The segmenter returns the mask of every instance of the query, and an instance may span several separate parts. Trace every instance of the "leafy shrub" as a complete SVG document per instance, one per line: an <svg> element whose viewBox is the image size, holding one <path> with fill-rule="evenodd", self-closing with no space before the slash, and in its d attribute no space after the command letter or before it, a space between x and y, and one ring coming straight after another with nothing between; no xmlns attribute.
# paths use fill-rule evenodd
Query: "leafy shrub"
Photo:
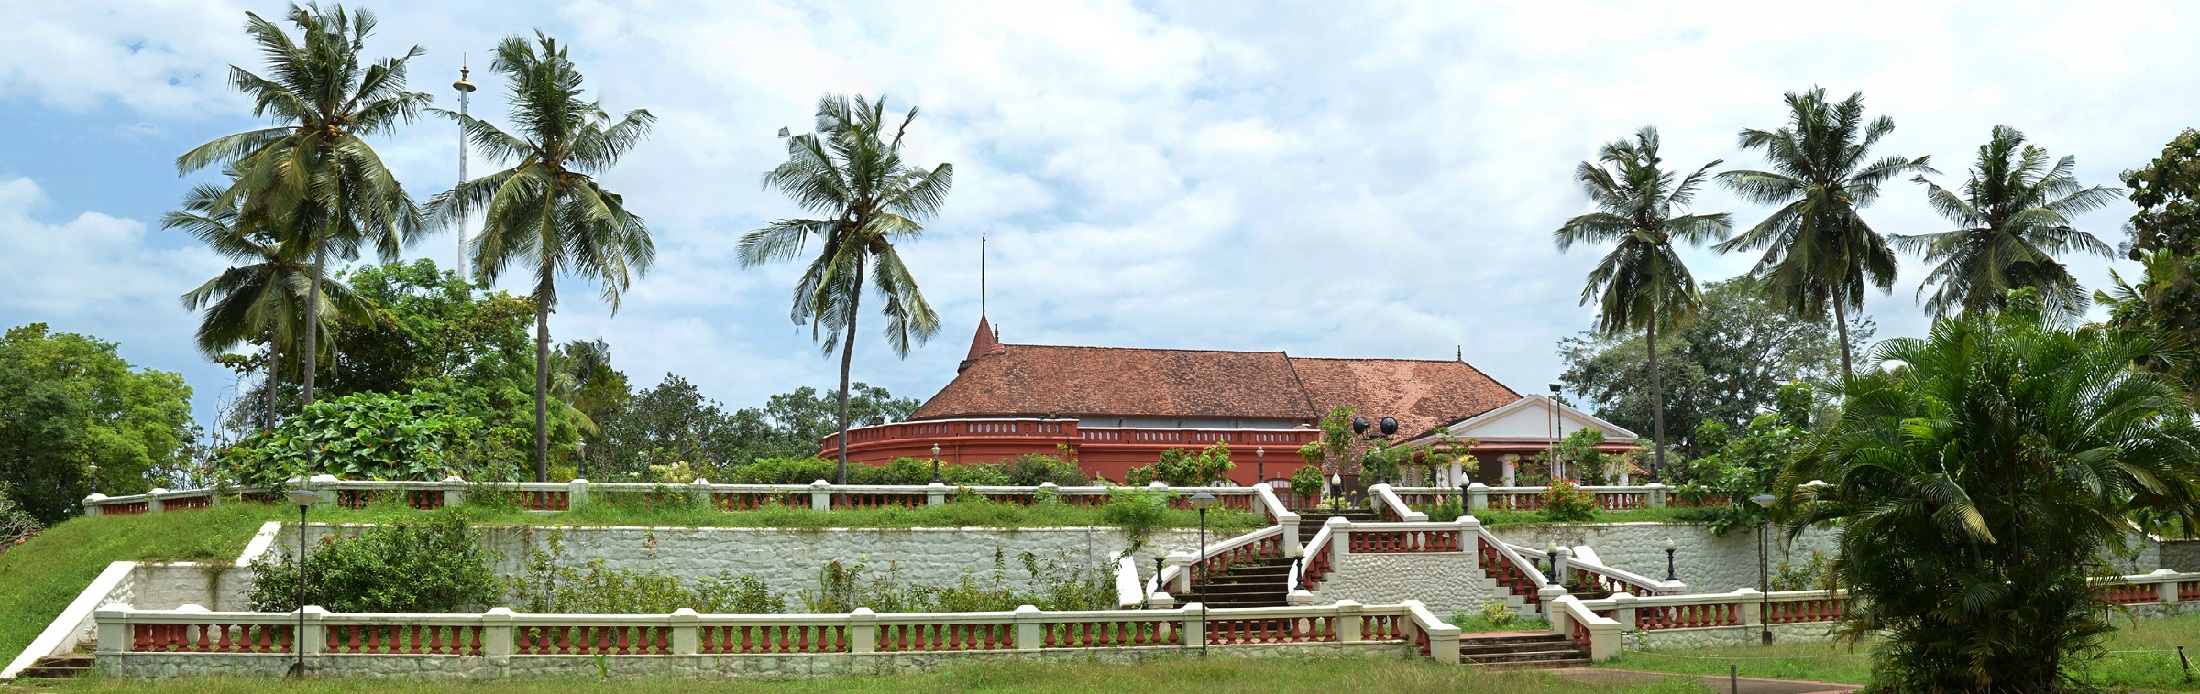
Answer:
<svg viewBox="0 0 2200 694"><path fill-rule="evenodd" d="M489 479L475 463L479 460L473 437L486 428L484 418L491 415L444 394L418 391L399 394L364 392L317 402L272 429L255 432L215 458L219 471L242 486L280 487L290 478L325 473L352 480L440 480L453 474L468 479Z"/></svg>
<svg viewBox="0 0 2200 694"><path fill-rule="evenodd" d="M867 560L859 559L851 565L834 559L820 569L818 589L796 591L806 610L813 613L841 613L863 607L878 612L1006 612L1028 603L1044 610L1098 610L1114 608L1113 575L1094 567L1077 566L1065 559L1044 560L1027 551L1016 556L1028 575L1024 590L1018 590L1008 576L1006 551L996 547L992 572L984 577L968 569L953 583L943 586L922 586L906 582L898 576L898 563L889 563L885 573L866 576Z"/></svg>
<svg viewBox="0 0 2200 694"><path fill-rule="evenodd" d="M1553 522L1575 522L1592 520L1599 509L1595 494L1582 488L1572 480L1561 478L1553 480L1547 485L1544 495L1545 506L1541 513L1545 520Z"/></svg>
<svg viewBox="0 0 2200 694"><path fill-rule="evenodd" d="M1716 535L1754 527L1766 518L1766 510L1746 500L1772 488L1775 479L1791 458L1804 449L1807 431L1784 423L1776 415L1763 415L1752 420L1739 438L1733 437L1722 423L1707 420L1696 429L1699 449L1711 452L1686 463L1691 482L1680 485L1676 491L1681 499L1697 507L1693 512L1705 521ZM1713 499L1725 499L1726 504L1706 505ZM1782 388L1786 393L1795 386Z"/></svg>
<svg viewBox="0 0 2200 694"><path fill-rule="evenodd" d="M684 607L705 613L766 614L785 612L786 601L762 581L748 575L727 572L697 580L692 588L685 586L679 577L660 574L654 567L642 570L606 568L603 558L593 559L577 567L565 559L561 531L551 530L544 539L549 550L531 546L520 576L511 580L511 601L523 611L541 613L627 614L668 613Z"/></svg>
<svg viewBox="0 0 2200 694"><path fill-rule="evenodd" d="M1123 554L1134 553L1141 548L1154 531L1167 526L1169 504L1175 493L1146 487L1109 487L1110 503L1101 509L1103 521L1122 530L1131 545Z"/></svg>
<svg viewBox="0 0 2200 694"><path fill-rule="evenodd" d="M943 483L962 486L1001 486L1010 484L1009 478L998 465L977 464L948 467L943 465L942 472Z"/></svg>
<svg viewBox="0 0 2200 694"><path fill-rule="evenodd" d="M0 483L0 551L4 551L35 536L43 528L38 522L18 506L10 495L10 488L4 483Z"/></svg>
<svg viewBox="0 0 2200 694"><path fill-rule="evenodd" d="M1837 579L1829 558L1821 552L1813 551L1808 561L1798 566L1783 561L1778 564L1770 578L1770 590L1781 591L1818 590L1833 591L1837 586Z"/></svg>
<svg viewBox="0 0 2200 694"><path fill-rule="evenodd" d="M1126 484L1143 485L1157 480L1171 486L1201 486L1227 480L1228 474L1235 466L1230 457L1229 448L1226 442L1219 441L1197 452L1186 449L1170 449L1163 451L1155 464L1131 469L1126 474Z"/></svg>
<svg viewBox="0 0 2200 694"><path fill-rule="evenodd" d="M1506 602L1499 600L1485 601L1481 607L1480 616L1493 625L1501 627L1509 625L1516 620L1517 614L1510 609Z"/></svg>
<svg viewBox="0 0 2200 694"><path fill-rule="evenodd" d="M807 484L820 480L834 480L837 472L837 462L810 457L806 458L760 458L749 464L735 468L729 482L741 484ZM857 474L851 466L851 479Z"/></svg>
<svg viewBox="0 0 2200 694"><path fill-rule="evenodd" d="M1051 483L1060 486L1083 486L1089 482L1083 470L1072 460L1045 454L1024 454L1005 461L1000 465L1004 474L1012 485L1029 486Z"/></svg>
<svg viewBox="0 0 2200 694"><path fill-rule="evenodd" d="M1326 481L1320 468L1315 465L1306 465L1301 467L1293 473L1290 479L1290 488L1293 493L1308 499L1318 499L1322 494Z"/></svg>
<svg viewBox="0 0 2200 694"><path fill-rule="evenodd" d="M451 612L484 609L495 602L501 592L501 581L491 572L488 552L482 549L462 509L446 509L422 516L401 518L392 523L370 527L357 537L324 536L306 558L306 602L337 612ZM297 609L299 573L294 554L286 547L279 562L261 557L250 562L252 577L246 596L254 611L281 612Z"/></svg>

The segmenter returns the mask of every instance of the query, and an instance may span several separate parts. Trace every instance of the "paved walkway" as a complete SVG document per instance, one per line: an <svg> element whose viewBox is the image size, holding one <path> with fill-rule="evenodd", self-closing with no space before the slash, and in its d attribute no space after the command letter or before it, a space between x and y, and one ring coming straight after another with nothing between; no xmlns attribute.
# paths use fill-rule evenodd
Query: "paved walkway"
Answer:
<svg viewBox="0 0 2200 694"><path fill-rule="evenodd" d="M1862 688L1858 685L1756 678L1740 678L1730 683L1727 676L1699 676L1599 668L1574 668L1551 671L1559 676L1594 685L1625 685L1648 684L1674 678L1699 678L1703 686L1722 694L1809 694L1854 692Z"/></svg>

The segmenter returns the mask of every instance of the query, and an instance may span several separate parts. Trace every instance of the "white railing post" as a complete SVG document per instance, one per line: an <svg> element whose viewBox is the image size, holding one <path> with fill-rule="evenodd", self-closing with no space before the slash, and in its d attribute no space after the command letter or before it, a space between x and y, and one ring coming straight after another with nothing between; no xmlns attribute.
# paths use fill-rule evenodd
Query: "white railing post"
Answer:
<svg viewBox="0 0 2200 694"><path fill-rule="evenodd" d="M1503 458L1502 469L1502 487L1515 487L1519 456L1515 454L1508 454Z"/></svg>
<svg viewBox="0 0 2200 694"><path fill-rule="evenodd" d="M159 496L169 491L163 488L155 488L146 494L147 504L146 509L146 513L150 514L164 512L164 502Z"/></svg>
<svg viewBox="0 0 2200 694"><path fill-rule="evenodd" d="M1563 597L1570 597L1568 592L1561 584L1547 584L1535 590L1546 619L1551 620L1555 626L1559 617L1560 610L1554 608L1555 601Z"/></svg>
<svg viewBox="0 0 2200 694"><path fill-rule="evenodd" d="M1299 526L1302 519L1297 513L1293 513L1279 519L1279 525L1281 527L1284 555L1287 559L1303 556L1304 549L1300 539Z"/></svg>
<svg viewBox="0 0 2200 694"><path fill-rule="evenodd" d="M588 502L590 493L590 484L588 480L581 478L576 478L568 483L568 489L567 510L575 509Z"/></svg>
<svg viewBox="0 0 2200 694"><path fill-rule="evenodd" d="M1765 594L1752 588L1743 588L1735 591L1736 598L1741 603L1740 610L1743 626L1757 626L1764 623L1763 609Z"/></svg>
<svg viewBox="0 0 2200 694"><path fill-rule="evenodd" d="M339 481L333 474L317 474L305 479L292 478L289 483L295 488L316 490L319 497L318 505L323 506L336 505L338 498L338 492L331 487Z"/></svg>
<svg viewBox="0 0 2200 694"><path fill-rule="evenodd" d="M324 618L331 613L319 606L309 605L304 607L303 631L297 635L294 646L299 652L309 656L321 654L326 649L327 636Z"/></svg>
<svg viewBox="0 0 2200 694"><path fill-rule="evenodd" d="M2173 603L2178 602L2178 594L2179 572L2173 569L2158 569L2149 574L2155 578L2157 587L2158 601L2164 603Z"/></svg>
<svg viewBox="0 0 2200 694"><path fill-rule="evenodd" d="M1470 484L1468 488L1468 513L1488 510L1489 487L1482 483L1476 482Z"/></svg>
<svg viewBox="0 0 2200 694"><path fill-rule="evenodd" d="M1364 639L1362 615L1362 604L1351 600L1340 600L1332 605L1336 615L1336 628L1340 643L1357 643Z"/></svg>
<svg viewBox="0 0 2200 694"><path fill-rule="evenodd" d="M672 634L672 655L696 655L699 651L700 640L699 627L700 615L694 609L682 607L676 610L670 615Z"/></svg>
<svg viewBox="0 0 2200 694"><path fill-rule="evenodd" d="M709 509L713 508L712 483L706 478L699 478L690 483L688 492L693 505L699 508Z"/></svg>
<svg viewBox="0 0 2200 694"><path fill-rule="evenodd" d="M1459 658L1460 628L1444 622L1419 601L1408 600L1403 603L1407 611L1407 620L1413 629L1417 629L1428 642L1429 658L1444 663L1457 663Z"/></svg>
<svg viewBox="0 0 2200 694"><path fill-rule="evenodd" d="M1668 491L1666 485L1660 482L1652 482L1645 485L1648 507L1654 509L1665 509L1668 503L1667 497Z"/></svg>
<svg viewBox="0 0 2200 694"><path fill-rule="evenodd" d="M810 498L812 511L827 512L831 510L831 484L824 480L817 480L810 485Z"/></svg>
<svg viewBox="0 0 2200 694"><path fill-rule="evenodd" d="M876 651L878 630L876 613L868 607L859 607L850 614L848 622L851 653L872 653ZM1019 626L1019 639L1021 638Z"/></svg>
<svg viewBox="0 0 2200 694"><path fill-rule="evenodd" d="M1550 559L1553 568L1552 575L1556 577L1553 582L1558 585L1563 586L1569 583L1573 552L1569 547L1558 546Z"/></svg>
<svg viewBox="0 0 2200 694"><path fill-rule="evenodd" d="M455 475L449 475L441 482L444 486L442 493L444 507L450 507L463 505L466 481Z"/></svg>
<svg viewBox="0 0 2200 694"><path fill-rule="evenodd" d="M85 516L97 516L102 515L102 508L98 503L109 497L100 493L93 493L82 499L82 504Z"/></svg>
<svg viewBox="0 0 2200 694"><path fill-rule="evenodd" d="M1325 522L1325 526L1330 532L1328 543L1333 558L1331 571L1335 571L1342 562L1342 558L1349 555L1349 535L1352 524L1345 516L1332 516Z"/></svg>
<svg viewBox="0 0 2200 694"><path fill-rule="evenodd" d="M937 482L927 484L926 489L927 505L934 506L944 505L947 500L947 485Z"/></svg>
<svg viewBox="0 0 2200 694"><path fill-rule="evenodd" d="M515 612L505 607L496 607L483 614L481 620L482 624L483 654L490 657L508 657L513 655L515 638L514 629Z"/></svg>
<svg viewBox="0 0 2200 694"><path fill-rule="evenodd" d="M1625 592L1618 592L1611 595L1609 599L1615 606L1611 617L1620 624L1623 631L1631 630L1637 622L1635 605L1637 598L1632 594Z"/></svg>
<svg viewBox="0 0 2200 694"><path fill-rule="evenodd" d="M1192 568L1198 559L1197 554L1182 552L1177 552L1167 555L1164 559L1165 567L1179 569L1165 588L1173 595L1189 595L1191 588Z"/></svg>
<svg viewBox="0 0 2200 694"><path fill-rule="evenodd" d="M1181 611L1182 617L1182 632L1185 638L1183 644L1187 646L1194 646L1204 644L1206 627L1205 621L1206 611L1204 604L1199 602L1187 603Z"/></svg>
<svg viewBox="0 0 2200 694"><path fill-rule="evenodd" d="M97 652L103 654L129 651L133 640L132 630L129 620L133 607L126 604L111 604L102 607L94 612L97 636Z"/></svg>
<svg viewBox="0 0 2200 694"><path fill-rule="evenodd" d="M1035 606L1027 604L1019 606L1014 612L1015 634L1015 648L1019 651L1039 651L1043 648L1044 627L1040 610Z"/></svg>

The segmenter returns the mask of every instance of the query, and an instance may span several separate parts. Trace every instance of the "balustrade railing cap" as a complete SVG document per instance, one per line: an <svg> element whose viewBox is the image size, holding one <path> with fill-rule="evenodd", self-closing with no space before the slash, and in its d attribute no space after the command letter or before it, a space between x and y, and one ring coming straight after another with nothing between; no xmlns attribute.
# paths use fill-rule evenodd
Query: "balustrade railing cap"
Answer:
<svg viewBox="0 0 2200 694"><path fill-rule="evenodd" d="M109 498L107 495L95 492L85 497L84 501L88 503L100 501Z"/></svg>
<svg viewBox="0 0 2200 694"><path fill-rule="evenodd" d="M697 486L708 486L712 484L707 478L698 478L690 484Z"/></svg>
<svg viewBox="0 0 2200 694"><path fill-rule="evenodd" d="M2178 575L2180 572L2174 569L2164 568L2159 568L2146 575L2152 576L2169 575Z"/></svg>
<svg viewBox="0 0 2200 694"><path fill-rule="evenodd" d="M1481 525L1479 521L1475 516L1469 515L1463 515L1454 521L1459 524L1465 530L1469 531L1478 530Z"/></svg>
<svg viewBox="0 0 2200 694"><path fill-rule="evenodd" d="M445 483L463 483L467 481L456 475L449 475L441 481Z"/></svg>
<svg viewBox="0 0 2200 694"><path fill-rule="evenodd" d="M311 484L334 483L340 481L334 474L318 474L310 477L308 481Z"/></svg>
<svg viewBox="0 0 2200 694"><path fill-rule="evenodd" d="M168 489L156 487L151 490L147 494L155 495L167 493L170 491Z"/></svg>
<svg viewBox="0 0 2200 694"><path fill-rule="evenodd" d="M1490 488L1488 485L1480 482L1473 482L1468 485L1470 490L1486 490Z"/></svg>
<svg viewBox="0 0 2200 694"><path fill-rule="evenodd" d="M821 479L815 481L809 485L813 488L829 488L833 486L830 482Z"/></svg>
<svg viewBox="0 0 2200 694"><path fill-rule="evenodd" d="M1331 516L1323 525L1333 528L1351 526L1351 521L1343 516Z"/></svg>

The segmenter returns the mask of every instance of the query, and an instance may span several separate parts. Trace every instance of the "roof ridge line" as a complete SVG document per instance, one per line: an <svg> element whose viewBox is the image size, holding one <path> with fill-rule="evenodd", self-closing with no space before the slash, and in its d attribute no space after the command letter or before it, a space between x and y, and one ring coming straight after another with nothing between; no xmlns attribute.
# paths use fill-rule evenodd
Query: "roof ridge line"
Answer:
<svg viewBox="0 0 2200 694"><path fill-rule="evenodd" d="M1310 416L1318 423L1324 416L1312 402L1310 391L1304 384L1297 371L1293 358L1289 356L1287 350L1279 350L1283 355L1285 363L1293 381L1307 405L1307 410Z"/></svg>

